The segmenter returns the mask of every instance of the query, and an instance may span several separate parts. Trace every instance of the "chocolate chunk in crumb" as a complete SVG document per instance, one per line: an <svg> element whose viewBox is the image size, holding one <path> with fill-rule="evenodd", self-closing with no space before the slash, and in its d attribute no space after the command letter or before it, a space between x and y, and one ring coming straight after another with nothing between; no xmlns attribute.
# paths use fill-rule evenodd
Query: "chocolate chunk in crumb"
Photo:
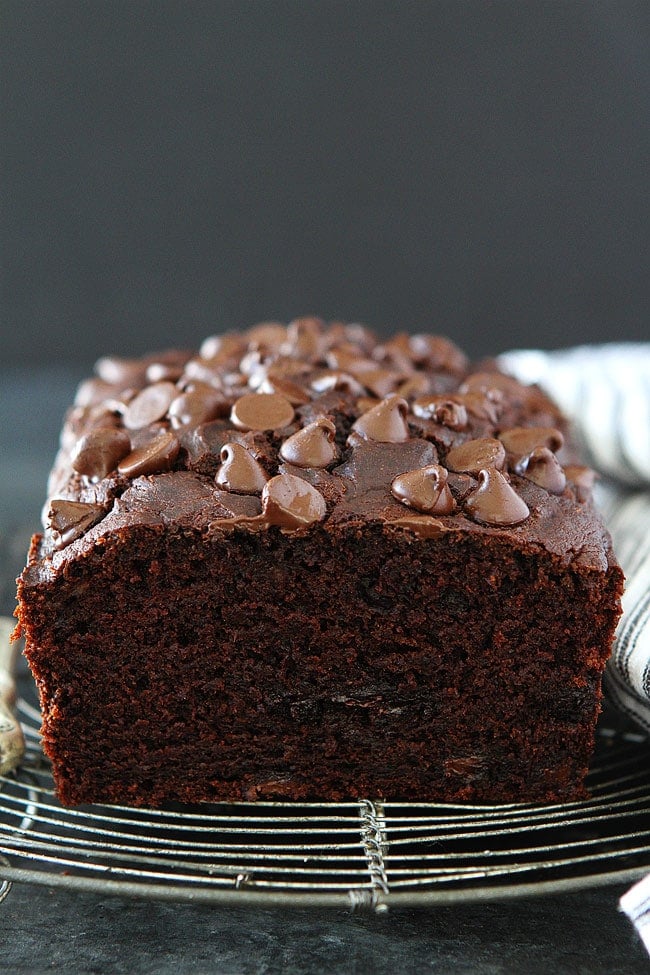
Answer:
<svg viewBox="0 0 650 975"><path fill-rule="evenodd" d="M231 414L231 421L239 429L269 431L283 428L291 424L295 415L293 406L283 395L275 393L249 393L239 398L232 407Z"/></svg>
<svg viewBox="0 0 650 975"><path fill-rule="evenodd" d="M91 431L82 437L77 443L71 455L71 465L74 470L86 476L92 480L100 480L116 469L117 465L131 450L131 444L130 437L125 431L113 428L103 427Z"/></svg>
<svg viewBox="0 0 650 975"><path fill-rule="evenodd" d="M325 468L338 459L339 452L334 440L336 432L336 426L332 421L324 417L317 420L300 430L285 440L280 449L280 455L284 461L299 467Z"/></svg>
<svg viewBox="0 0 650 975"><path fill-rule="evenodd" d="M517 525L529 517L530 512L526 504L499 470L487 468L478 472L478 487L464 500L464 506L466 510L474 520L482 524L507 527Z"/></svg>
<svg viewBox="0 0 650 975"><path fill-rule="evenodd" d="M448 514L452 513L455 507L455 503L447 482L447 470L440 465L434 464L415 470L409 471L399 475L392 481L391 492L395 498L408 506L425 513Z"/></svg>
<svg viewBox="0 0 650 975"><path fill-rule="evenodd" d="M255 494L261 492L268 479L266 472L245 447L240 444L230 442L223 446L220 453L221 465L216 473L215 480L217 486L234 493Z"/></svg>
<svg viewBox="0 0 650 975"><path fill-rule="evenodd" d="M163 472L171 469L180 449L180 444L176 437L170 432L162 431L153 439L134 450L123 459L118 466L118 471L125 476L134 477Z"/></svg>
<svg viewBox="0 0 650 975"><path fill-rule="evenodd" d="M265 484L262 494L263 514L268 523L285 529L294 530L322 521L326 514L326 503L319 491L303 479L292 474L281 474L272 478Z"/></svg>

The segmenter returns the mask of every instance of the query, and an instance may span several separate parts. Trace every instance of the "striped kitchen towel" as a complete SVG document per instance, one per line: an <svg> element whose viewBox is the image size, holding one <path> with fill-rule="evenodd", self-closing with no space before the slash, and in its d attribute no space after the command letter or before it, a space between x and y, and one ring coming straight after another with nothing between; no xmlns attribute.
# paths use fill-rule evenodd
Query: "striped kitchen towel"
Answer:
<svg viewBox="0 0 650 975"><path fill-rule="evenodd" d="M573 422L584 451L593 466L607 477L598 486L597 499L611 532L617 556L626 576L622 615L604 681L605 693L617 708L650 733L650 344L618 344L585 347L559 352L518 351L501 356L501 365L523 381L538 383L550 393ZM630 919L650 954L650 879L649 875L633 886L619 901L620 908Z"/></svg>
<svg viewBox="0 0 650 975"><path fill-rule="evenodd" d="M650 877L646 877L637 883L620 898L619 904L620 908L632 921L646 949L650 955Z"/></svg>

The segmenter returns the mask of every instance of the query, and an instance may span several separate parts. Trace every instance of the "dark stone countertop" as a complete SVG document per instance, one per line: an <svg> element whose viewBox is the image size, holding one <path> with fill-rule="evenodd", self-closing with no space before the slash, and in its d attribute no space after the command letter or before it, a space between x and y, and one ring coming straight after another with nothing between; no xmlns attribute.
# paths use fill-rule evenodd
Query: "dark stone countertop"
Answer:
<svg viewBox="0 0 650 975"><path fill-rule="evenodd" d="M529 975L634 975L650 971L650 963L630 923L616 908L625 887L615 886L553 896L422 910L392 910L382 915L354 915L341 910L216 907L137 901L16 883L0 906L2 928L0 972L25 973L60 971L75 973L219 973L223 975L266 975L300 973L454 973L458 975L504 975L525 972ZM13 611L13 579L21 568L30 532L38 523L47 474L55 449L61 417L82 369L16 369L0 372L0 613L7 615Z"/></svg>

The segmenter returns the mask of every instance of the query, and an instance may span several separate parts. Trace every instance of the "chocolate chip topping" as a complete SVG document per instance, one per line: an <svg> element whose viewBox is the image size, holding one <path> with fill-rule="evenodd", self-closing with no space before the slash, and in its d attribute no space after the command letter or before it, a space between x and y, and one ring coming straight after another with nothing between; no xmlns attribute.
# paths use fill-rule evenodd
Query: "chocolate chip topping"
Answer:
<svg viewBox="0 0 650 975"><path fill-rule="evenodd" d="M545 447L556 453L563 445L564 438L561 432L554 428L526 427L517 427L500 432L499 438L505 447L508 453L516 457L521 457L528 455L538 447Z"/></svg>
<svg viewBox="0 0 650 975"><path fill-rule="evenodd" d="M179 363L170 363L155 361L148 366L146 372L146 378L149 383L155 383L163 381L169 381L175 384L183 372L183 366Z"/></svg>
<svg viewBox="0 0 650 975"><path fill-rule="evenodd" d="M503 444L498 440L491 438L482 438L472 440L454 447L448 452L445 463L450 470L460 473L478 474L479 471L485 468L491 468L502 469L505 464L506 454Z"/></svg>
<svg viewBox="0 0 650 975"><path fill-rule="evenodd" d="M555 455L548 447L537 447L528 455L520 460L515 469L517 473L553 494L561 495L566 487L566 475Z"/></svg>
<svg viewBox="0 0 650 975"><path fill-rule="evenodd" d="M131 444L130 437L125 431L113 428L98 428L82 436L75 446L71 456L71 465L74 470L86 476L92 480L100 480L116 469L117 465L131 450Z"/></svg>
<svg viewBox="0 0 650 975"><path fill-rule="evenodd" d="M412 409L413 413L419 417L432 420L453 430L462 430L468 426L467 408L462 402L448 398L437 396L426 396L415 399Z"/></svg>
<svg viewBox="0 0 650 975"><path fill-rule="evenodd" d="M358 396L363 395L364 391L364 387L351 375L345 372L334 370L322 370L317 373L311 381L311 388L318 393L325 393L334 390L343 390Z"/></svg>
<svg viewBox="0 0 650 975"><path fill-rule="evenodd" d="M228 402L218 390L204 384L198 383L190 390L176 396L169 406L168 414L172 425L175 429L190 425L194 427L209 421L221 415L227 415L228 409Z"/></svg>
<svg viewBox="0 0 650 975"><path fill-rule="evenodd" d="M501 472L493 468L487 468L478 472L478 487L468 495L464 502L465 509L474 520L482 524L507 527L517 525L529 517L530 512L526 504Z"/></svg>
<svg viewBox="0 0 650 975"><path fill-rule="evenodd" d="M291 405L296 406L307 404L310 400L309 394L297 383L285 377L268 374L258 388L258 392L263 393L276 393L282 395Z"/></svg>
<svg viewBox="0 0 650 975"><path fill-rule="evenodd" d="M122 498L139 499L142 520L158 517L150 507L161 492L143 492L143 482L162 478L169 498L168 513L172 520L188 507L180 496L172 504L172 495L199 484L206 505L205 518L262 532L272 524L290 530L327 521L328 530L337 531L337 526L371 522L416 530L422 538L468 526L463 510L483 526L513 524L526 517L519 493L535 504L536 519L529 519L531 540L548 519L558 517L553 506L587 501L587 476L567 471L568 488L562 488L563 471L552 455L562 443L562 419L545 395L485 366L475 372L455 344L436 336L399 334L381 342L364 326L301 318L288 325L265 321L243 333L209 337L197 352L164 352L136 360L105 358L98 363L96 377L82 384L63 433L61 450L50 484L50 497L100 505L109 526L111 505L124 517ZM190 506L199 520L204 503L196 498ZM507 460L514 480L497 476ZM51 524L48 530L59 545L62 537Z"/></svg>
<svg viewBox="0 0 650 975"><path fill-rule="evenodd" d="M455 503L447 482L447 470L440 465L435 464L401 474L392 481L391 492L395 498L406 505L424 513L449 514L455 509Z"/></svg>
<svg viewBox="0 0 650 975"><path fill-rule="evenodd" d="M231 410L231 420L236 427L243 430L254 430L269 431L283 428L291 424L294 418L294 409L290 402L281 394L273 393L250 393L238 398Z"/></svg>
<svg viewBox="0 0 650 975"><path fill-rule="evenodd" d="M231 492L246 494L257 494L261 492L268 480L268 476L262 467L243 445L231 442L224 445L220 451L221 465L216 473L215 480L217 486Z"/></svg>
<svg viewBox="0 0 650 975"><path fill-rule="evenodd" d="M263 516L269 524L290 530L295 530L322 521L326 514L326 502L317 489L301 478L290 474L280 474L270 479L264 486L262 493L262 504Z"/></svg>
<svg viewBox="0 0 650 975"><path fill-rule="evenodd" d="M130 430L136 430L147 426L163 418L178 393L176 386L170 382L158 382L146 387L130 401L124 413L123 420L124 426Z"/></svg>
<svg viewBox="0 0 650 975"><path fill-rule="evenodd" d="M369 409L360 416L351 428L364 439L382 442L397 443L408 441L410 434L406 418L408 410L408 404L406 400L396 395L388 397Z"/></svg>
<svg viewBox="0 0 650 975"><path fill-rule="evenodd" d="M81 536L107 513L104 508L98 505L62 499L53 499L50 504L47 517L48 525L52 531L55 544L58 548L62 548Z"/></svg>
<svg viewBox="0 0 650 975"><path fill-rule="evenodd" d="M327 418L320 418L297 432L284 441L280 449L280 455L283 460L298 467L304 467L325 468L337 460L339 455L338 449L334 441L336 430L335 424Z"/></svg>
<svg viewBox="0 0 650 975"><path fill-rule="evenodd" d="M317 360L323 349L323 332L325 323L321 319L314 317L303 317L291 321L287 327L286 340L281 347L281 353L300 359Z"/></svg>
<svg viewBox="0 0 650 975"><path fill-rule="evenodd" d="M376 396L382 398L394 393L402 377L399 373L381 368L373 367L373 368L355 373L357 377L366 389Z"/></svg>
<svg viewBox="0 0 650 975"><path fill-rule="evenodd" d="M287 335L287 327L281 323L273 321L259 323L248 330L246 334L246 339L251 347L272 350L279 347L286 341Z"/></svg>
<svg viewBox="0 0 650 975"><path fill-rule="evenodd" d="M118 471L122 474L132 478L144 475L158 473L170 470L179 452L180 444L176 437L170 432L162 431L148 442L129 453L118 465Z"/></svg>
<svg viewBox="0 0 650 975"><path fill-rule="evenodd" d="M95 371L99 379L113 386L119 386L123 388L130 386L137 388L144 384L148 364L145 360L128 359L112 356L106 356L99 359L95 365Z"/></svg>

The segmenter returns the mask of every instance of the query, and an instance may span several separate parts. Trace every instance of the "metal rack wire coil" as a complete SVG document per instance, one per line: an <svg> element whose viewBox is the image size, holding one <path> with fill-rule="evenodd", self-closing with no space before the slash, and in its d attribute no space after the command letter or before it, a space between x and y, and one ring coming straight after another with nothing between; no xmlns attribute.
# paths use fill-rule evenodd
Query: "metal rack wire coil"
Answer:
<svg viewBox="0 0 650 975"><path fill-rule="evenodd" d="M503 898L631 880L650 870L650 743L641 735L603 725L589 783L591 799L567 804L479 806L374 801L370 798L352 802L219 804L158 810L95 806L64 808L57 802L48 765L40 751L38 709L21 698L17 705L27 740L26 758L19 770L0 779L0 900L13 880L144 898L218 903L334 906L383 911L389 906L442 904Z"/></svg>

